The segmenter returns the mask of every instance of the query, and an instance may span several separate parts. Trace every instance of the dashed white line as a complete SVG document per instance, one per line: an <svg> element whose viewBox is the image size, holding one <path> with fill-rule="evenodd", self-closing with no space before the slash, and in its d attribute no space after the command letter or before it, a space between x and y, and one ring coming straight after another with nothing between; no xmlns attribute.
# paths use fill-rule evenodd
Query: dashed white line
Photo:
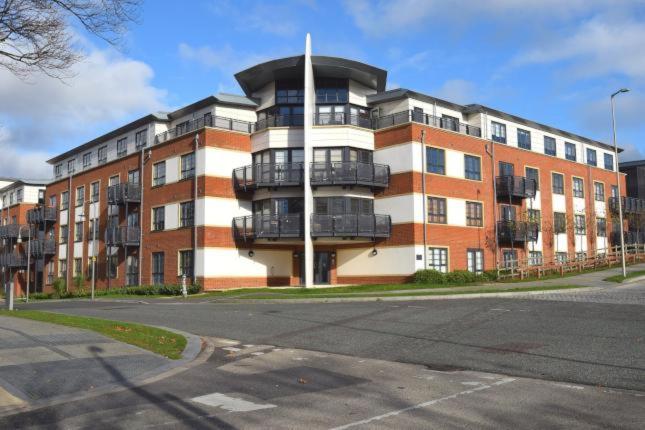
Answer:
<svg viewBox="0 0 645 430"><path fill-rule="evenodd" d="M247 412L271 408L275 408L277 405L269 404L258 404L238 398L231 397L221 393L213 393L207 395L196 397L190 400L209 406L218 407L233 412Z"/></svg>

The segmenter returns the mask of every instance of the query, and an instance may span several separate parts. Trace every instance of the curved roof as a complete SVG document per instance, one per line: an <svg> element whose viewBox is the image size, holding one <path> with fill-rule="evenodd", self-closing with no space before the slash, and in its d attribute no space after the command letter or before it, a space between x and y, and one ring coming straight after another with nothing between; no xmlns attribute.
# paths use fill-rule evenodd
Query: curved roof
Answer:
<svg viewBox="0 0 645 430"><path fill-rule="evenodd" d="M318 77L325 77L351 79L379 92L385 90L387 75L385 70L363 63L338 57L312 56L312 64L314 68L314 74ZM247 96L260 89L270 82L280 79L302 79L304 75L304 55L273 60L253 66L236 74L236 79Z"/></svg>

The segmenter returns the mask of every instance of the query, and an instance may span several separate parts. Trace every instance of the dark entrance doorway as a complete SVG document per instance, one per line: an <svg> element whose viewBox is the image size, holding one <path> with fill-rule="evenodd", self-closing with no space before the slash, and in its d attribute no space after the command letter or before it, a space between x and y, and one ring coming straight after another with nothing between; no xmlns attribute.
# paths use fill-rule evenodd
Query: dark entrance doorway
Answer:
<svg viewBox="0 0 645 430"><path fill-rule="evenodd" d="M314 276L313 283L316 285L330 284L331 256L331 252L314 252ZM300 272L300 281L301 285L305 285L305 263L304 252L298 253Z"/></svg>

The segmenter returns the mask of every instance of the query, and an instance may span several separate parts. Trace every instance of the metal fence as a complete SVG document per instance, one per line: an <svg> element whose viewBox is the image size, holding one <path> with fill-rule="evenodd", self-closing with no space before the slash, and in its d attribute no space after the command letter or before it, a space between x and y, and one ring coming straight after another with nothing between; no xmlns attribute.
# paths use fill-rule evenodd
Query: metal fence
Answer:
<svg viewBox="0 0 645 430"><path fill-rule="evenodd" d="M272 163L268 164L254 164L234 169L233 174L233 181L235 189L247 191L246 190L264 187L297 186L303 184L303 163Z"/></svg>
<svg viewBox="0 0 645 430"><path fill-rule="evenodd" d="M368 163L354 161L346 162L311 163L311 185L362 185L383 187L387 187L389 183L390 171L389 166L380 164Z"/></svg>

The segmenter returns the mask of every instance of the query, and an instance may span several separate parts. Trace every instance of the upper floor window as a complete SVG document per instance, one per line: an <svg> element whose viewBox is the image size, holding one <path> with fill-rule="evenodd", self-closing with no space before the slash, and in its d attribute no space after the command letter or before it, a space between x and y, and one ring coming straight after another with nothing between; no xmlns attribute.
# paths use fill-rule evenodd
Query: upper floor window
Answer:
<svg viewBox="0 0 645 430"><path fill-rule="evenodd" d="M57 164L56 166L55 164L54 171L55 177L57 178L62 176L62 164Z"/></svg>
<svg viewBox="0 0 645 430"><path fill-rule="evenodd" d="M553 194L559 194L563 195L564 193L564 178L562 174L556 173L552 173L552 190Z"/></svg>
<svg viewBox="0 0 645 430"><path fill-rule="evenodd" d="M612 185L611 188L611 197L616 198L618 197L618 187L616 185Z"/></svg>
<svg viewBox="0 0 645 430"><path fill-rule="evenodd" d="M162 207L152 208L153 222L153 231L159 231L164 230L165 226L165 206L160 206Z"/></svg>
<svg viewBox="0 0 645 430"><path fill-rule="evenodd" d="M501 161L499 163L499 175L502 176L514 176L514 164Z"/></svg>
<svg viewBox="0 0 645 430"><path fill-rule="evenodd" d="M108 148L107 146L103 146L98 149L98 162L99 164L103 164L107 162L107 154Z"/></svg>
<svg viewBox="0 0 645 430"><path fill-rule="evenodd" d="M594 185L594 197L596 201L604 201L605 199L604 184L600 182L595 182Z"/></svg>
<svg viewBox="0 0 645 430"><path fill-rule="evenodd" d="M304 84L302 80L280 80L276 82L276 104L304 104Z"/></svg>
<svg viewBox="0 0 645 430"><path fill-rule="evenodd" d="M430 147L427 147L426 150L427 161L426 159L427 167L427 171L430 173L434 173L444 175L445 173L445 151L442 149Z"/></svg>
<svg viewBox="0 0 645 430"><path fill-rule="evenodd" d="M76 206L81 206L84 204L85 196L85 186L81 186L76 188Z"/></svg>
<svg viewBox="0 0 645 430"><path fill-rule="evenodd" d="M184 122L177 124L175 129L176 131L176 136L182 135L183 134L189 131L189 121L184 121Z"/></svg>
<svg viewBox="0 0 645 430"><path fill-rule="evenodd" d="M469 155L465 155L464 158L465 171L464 175L466 179L481 180L481 159L478 157Z"/></svg>
<svg viewBox="0 0 645 430"><path fill-rule="evenodd" d="M315 83L316 91L316 103L348 103L348 82L346 79L318 78Z"/></svg>
<svg viewBox="0 0 645 430"><path fill-rule="evenodd" d="M535 168L530 167L526 167L525 169L526 173L526 178L528 179L532 179L535 183L535 189L539 191L539 170Z"/></svg>
<svg viewBox="0 0 645 430"><path fill-rule="evenodd" d="M83 155L83 167L86 168L90 167L91 166L92 154L93 153L89 152Z"/></svg>
<svg viewBox="0 0 645 430"><path fill-rule="evenodd" d="M573 177L573 195L574 197L583 198L584 196L584 183L582 178Z"/></svg>
<svg viewBox="0 0 645 430"><path fill-rule="evenodd" d="M73 159L68 161L67 168L68 173L70 174L74 173L75 169L75 159Z"/></svg>
<svg viewBox="0 0 645 430"><path fill-rule="evenodd" d="M597 236L600 237L606 237L606 219L604 218L597 218L596 220L596 224Z"/></svg>
<svg viewBox="0 0 645 430"><path fill-rule="evenodd" d="M21 203L23 200L23 189L20 189L16 190L16 203Z"/></svg>
<svg viewBox="0 0 645 430"><path fill-rule="evenodd" d="M186 202L180 204L180 227L189 227L194 225L194 201Z"/></svg>
<svg viewBox="0 0 645 430"><path fill-rule="evenodd" d="M544 153L547 155L556 156L556 141L553 137L545 136L544 137Z"/></svg>
<svg viewBox="0 0 645 430"><path fill-rule="evenodd" d="M135 145L136 149L140 149L146 146L147 146L147 129L145 129L137 132L136 131L135 138Z"/></svg>
<svg viewBox="0 0 645 430"><path fill-rule="evenodd" d="M164 185L166 181L166 162L162 161L153 165L153 186L157 186Z"/></svg>
<svg viewBox="0 0 645 430"><path fill-rule="evenodd" d="M586 226L585 215L584 215L579 214L574 216L574 233L577 235L585 235L586 233Z"/></svg>
<svg viewBox="0 0 645 430"><path fill-rule="evenodd" d="M195 176L195 153L186 154L181 157L181 179L186 179Z"/></svg>
<svg viewBox="0 0 645 430"><path fill-rule="evenodd" d="M566 213L558 212L554 212L553 217L553 223L554 233L557 234L561 234L566 232Z"/></svg>
<svg viewBox="0 0 645 430"><path fill-rule="evenodd" d="M482 203L478 202L474 202L466 201L466 220L468 226L475 226L479 227L483 226L483 207Z"/></svg>
<svg viewBox="0 0 645 430"><path fill-rule="evenodd" d="M67 191L65 191L61 193L61 210L67 210L69 206L69 192Z"/></svg>
<svg viewBox="0 0 645 430"><path fill-rule="evenodd" d="M57 199L56 195L51 195L49 198L49 207L56 208L57 206Z"/></svg>
<svg viewBox="0 0 645 430"><path fill-rule="evenodd" d="M118 157L122 157L126 155L127 153L127 137L124 137L124 138L117 140L117 155Z"/></svg>
<svg viewBox="0 0 645 430"><path fill-rule="evenodd" d="M506 125L504 124L499 123L495 122L491 122L491 132L492 140L496 142L502 143L506 143Z"/></svg>
<svg viewBox="0 0 645 430"><path fill-rule="evenodd" d="M99 183L98 181L96 182L91 183L90 188L91 186L91 201L94 203L99 201L99 194L100 190Z"/></svg>
<svg viewBox="0 0 645 430"><path fill-rule="evenodd" d="M529 150L531 149L531 136L529 131L517 128L517 135L518 147L521 148Z"/></svg>
<svg viewBox="0 0 645 430"><path fill-rule="evenodd" d="M139 184L140 182L140 173L138 169L134 169L136 170L129 171L128 174L128 183L135 184Z"/></svg>
<svg viewBox="0 0 645 430"><path fill-rule="evenodd" d="M593 149L587 148L586 152L587 156L587 164L593 166L597 166L597 155L595 150Z"/></svg>
<svg viewBox="0 0 645 430"><path fill-rule="evenodd" d="M437 223L446 224L447 220L447 207L445 198L432 197L428 197L428 223Z"/></svg>
<svg viewBox="0 0 645 430"><path fill-rule="evenodd" d="M614 158L612 154L605 153L604 156L604 168L608 170L614 170Z"/></svg>
<svg viewBox="0 0 645 430"><path fill-rule="evenodd" d="M210 112L206 112L203 117L204 126L212 126L213 124L212 117L212 113Z"/></svg>
<svg viewBox="0 0 645 430"><path fill-rule="evenodd" d="M572 143L568 142L565 142L565 158L568 160L572 161L576 161L576 145Z"/></svg>

